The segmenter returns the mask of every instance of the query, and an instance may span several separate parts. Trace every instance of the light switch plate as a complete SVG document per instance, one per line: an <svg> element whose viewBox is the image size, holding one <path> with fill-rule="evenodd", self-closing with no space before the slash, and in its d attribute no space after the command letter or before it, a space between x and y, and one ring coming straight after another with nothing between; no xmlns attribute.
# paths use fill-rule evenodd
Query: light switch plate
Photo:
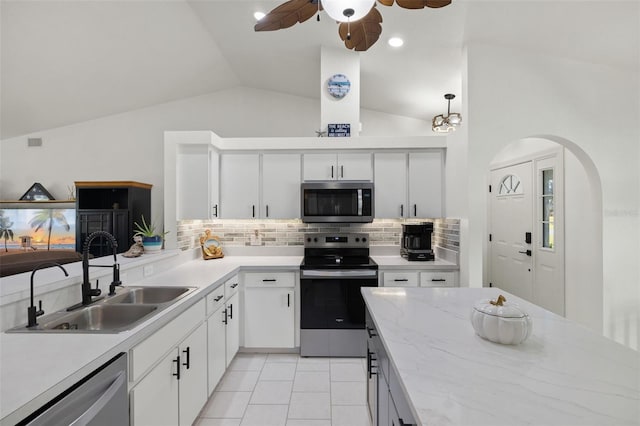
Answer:
<svg viewBox="0 0 640 426"><path fill-rule="evenodd" d="M261 236L258 230L254 230L254 233L251 235L250 240L250 244L253 246L258 246L262 245L262 241Z"/></svg>
<svg viewBox="0 0 640 426"><path fill-rule="evenodd" d="M144 266L143 271L143 275L146 277L151 276L154 272L154 266L155 265L152 264Z"/></svg>

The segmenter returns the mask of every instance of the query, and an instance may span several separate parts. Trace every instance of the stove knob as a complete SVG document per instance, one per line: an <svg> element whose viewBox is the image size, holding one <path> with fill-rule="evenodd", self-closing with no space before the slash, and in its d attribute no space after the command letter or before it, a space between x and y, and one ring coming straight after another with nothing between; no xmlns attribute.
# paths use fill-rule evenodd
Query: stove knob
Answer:
<svg viewBox="0 0 640 426"><path fill-rule="evenodd" d="M318 238L316 236L313 240L314 242L318 242Z"/></svg>
<svg viewBox="0 0 640 426"><path fill-rule="evenodd" d="M359 242L360 240L359 236L358 238L357 236L355 239L356 242Z"/></svg>
<svg viewBox="0 0 640 426"><path fill-rule="evenodd" d="M309 236L306 240L307 242L311 242L311 238Z"/></svg>
<svg viewBox="0 0 640 426"><path fill-rule="evenodd" d="M362 242L366 242L367 240L366 236L365 238L364 236L362 239Z"/></svg>

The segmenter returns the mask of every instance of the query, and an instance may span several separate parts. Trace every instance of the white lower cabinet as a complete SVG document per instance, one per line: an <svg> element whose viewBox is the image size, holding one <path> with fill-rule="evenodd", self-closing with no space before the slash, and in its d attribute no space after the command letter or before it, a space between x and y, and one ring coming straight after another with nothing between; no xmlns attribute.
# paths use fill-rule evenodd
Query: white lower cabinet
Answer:
<svg viewBox="0 0 640 426"><path fill-rule="evenodd" d="M251 348L293 348L295 344L295 321L294 316L295 290L295 273L246 273L244 277L245 289L245 308L244 347Z"/></svg>
<svg viewBox="0 0 640 426"><path fill-rule="evenodd" d="M207 389L207 356L206 325L203 321L205 304L202 300L131 350L131 382L139 379L130 392L130 414L131 424L135 426L191 425L206 402L208 396ZM164 354L158 362L157 354ZM185 336L185 330L194 330Z"/></svg>
<svg viewBox="0 0 640 426"><path fill-rule="evenodd" d="M402 271L395 270L391 271L385 271L381 273L382 277L380 281L380 285L387 287L454 287L458 285L457 275L457 271L444 271L436 270L420 271L414 270Z"/></svg>
<svg viewBox="0 0 640 426"><path fill-rule="evenodd" d="M226 344L226 366L229 366L239 349L240 337L240 320L241 312L239 295L238 291L239 287L239 279L237 275L225 283L225 296L226 334L225 338Z"/></svg>

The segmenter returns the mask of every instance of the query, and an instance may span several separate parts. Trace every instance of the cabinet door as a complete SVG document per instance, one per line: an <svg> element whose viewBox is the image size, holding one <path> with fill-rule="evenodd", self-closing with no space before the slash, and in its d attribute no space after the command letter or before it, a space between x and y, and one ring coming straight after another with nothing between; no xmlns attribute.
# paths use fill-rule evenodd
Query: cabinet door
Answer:
<svg viewBox="0 0 640 426"><path fill-rule="evenodd" d="M344 153L338 155L337 169L336 170L337 179L342 180L361 180L370 181L373 179L372 160L372 153Z"/></svg>
<svg viewBox="0 0 640 426"><path fill-rule="evenodd" d="M333 180L337 179L337 158L336 154L303 154L303 178L305 181L314 180Z"/></svg>
<svg viewBox="0 0 640 426"><path fill-rule="evenodd" d="M239 301L239 294L237 292L230 297L225 305L227 312L226 337L226 365L228 368L239 348L239 320L241 313Z"/></svg>
<svg viewBox="0 0 640 426"><path fill-rule="evenodd" d="M435 152L421 152L409 154L409 216L406 217L431 218L438 218L443 216L443 212L442 208L443 204L443 181L442 154L439 150Z"/></svg>
<svg viewBox="0 0 640 426"><path fill-rule="evenodd" d="M221 158L221 174L220 172L221 194L220 212L222 218L239 219L247 219L258 217L259 199L259 154L224 154Z"/></svg>
<svg viewBox="0 0 640 426"><path fill-rule="evenodd" d="M180 426L187 426L192 425L201 409L205 405L208 398L207 377L207 335L206 324L202 323L199 327L188 336L179 346L181 367L181 377L179 383L179 408Z"/></svg>
<svg viewBox="0 0 640 426"><path fill-rule="evenodd" d="M294 292L292 288L245 288L245 310L244 347L270 348L294 348Z"/></svg>
<svg viewBox="0 0 640 426"><path fill-rule="evenodd" d="M208 330L208 336L207 340L208 348L208 394L211 395L224 374L226 367L226 314L224 306L220 306L209 318L207 322Z"/></svg>
<svg viewBox="0 0 640 426"><path fill-rule="evenodd" d="M178 404L179 392L179 382L174 375L179 367L176 362L178 358L178 352L176 348L169 354L138 383L130 393L131 426L176 426L179 421L179 408Z"/></svg>
<svg viewBox="0 0 640 426"><path fill-rule="evenodd" d="M177 149L176 162L176 220L191 219L210 219L209 200L209 146L205 144L180 144Z"/></svg>
<svg viewBox="0 0 640 426"><path fill-rule="evenodd" d="M219 218L220 216L219 212L220 204L220 155L216 151L212 150L209 153L209 171L210 187L209 185L210 193L210 218Z"/></svg>
<svg viewBox="0 0 640 426"><path fill-rule="evenodd" d="M393 218L408 217L409 210L407 204L407 154L403 153L376 153L374 158L375 162L374 180L375 184L375 214L376 218Z"/></svg>
<svg viewBox="0 0 640 426"><path fill-rule="evenodd" d="M262 202L260 214L261 218L283 219L296 218L300 217L300 192L301 160L299 154L264 154L262 160Z"/></svg>

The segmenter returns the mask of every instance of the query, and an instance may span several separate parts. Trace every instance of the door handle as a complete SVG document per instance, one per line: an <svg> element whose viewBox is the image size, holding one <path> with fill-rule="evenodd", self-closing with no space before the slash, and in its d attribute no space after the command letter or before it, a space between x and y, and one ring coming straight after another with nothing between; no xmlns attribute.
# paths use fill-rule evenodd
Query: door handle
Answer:
<svg viewBox="0 0 640 426"><path fill-rule="evenodd" d="M233 319L233 306L231 303L229 306L229 319Z"/></svg>
<svg viewBox="0 0 640 426"><path fill-rule="evenodd" d="M401 204L401 215L399 216L404 217L404 206L405 205Z"/></svg>
<svg viewBox="0 0 640 426"><path fill-rule="evenodd" d="M287 293L287 307L290 307L290 293Z"/></svg>
<svg viewBox="0 0 640 426"><path fill-rule="evenodd" d="M528 250L524 251L520 251L517 253L526 254L528 256L532 256L532 252L531 250Z"/></svg>
<svg viewBox="0 0 640 426"><path fill-rule="evenodd" d="M341 170L341 178L344 178L344 166L342 165L340 166Z"/></svg>
<svg viewBox="0 0 640 426"><path fill-rule="evenodd" d="M417 217L417 204L414 204L414 217Z"/></svg>
<svg viewBox="0 0 640 426"><path fill-rule="evenodd" d="M186 349L182 351L182 352L186 354L186 362L181 365L183 365L187 368L185 369L190 369L190 347L187 347Z"/></svg>
<svg viewBox="0 0 640 426"><path fill-rule="evenodd" d="M265 206L266 210L266 216L268 219L269 215L269 210L268 205Z"/></svg>
<svg viewBox="0 0 640 426"><path fill-rule="evenodd" d="M332 164L331 169L331 177L333 180L334 176L334 167Z"/></svg>
<svg viewBox="0 0 640 426"><path fill-rule="evenodd" d="M176 373L171 374L177 378L177 380L180 380L180 356L178 355L173 361L176 365Z"/></svg>
<svg viewBox="0 0 640 426"><path fill-rule="evenodd" d="M255 217L255 205L252 205L252 217L256 218Z"/></svg>
<svg viewBox="0 0 640 426"><path fill-rule="evenodd" d="M217 204L213 206L213 215L214 217L218 217L218 206Z"/></svg>
<svg viewBox="0 0 640 426"><path fill-rule="evenodd" d="M223 313L223 322L225 325L229 323L228 322L227 309L224 309L222 313Z"/></svg>

